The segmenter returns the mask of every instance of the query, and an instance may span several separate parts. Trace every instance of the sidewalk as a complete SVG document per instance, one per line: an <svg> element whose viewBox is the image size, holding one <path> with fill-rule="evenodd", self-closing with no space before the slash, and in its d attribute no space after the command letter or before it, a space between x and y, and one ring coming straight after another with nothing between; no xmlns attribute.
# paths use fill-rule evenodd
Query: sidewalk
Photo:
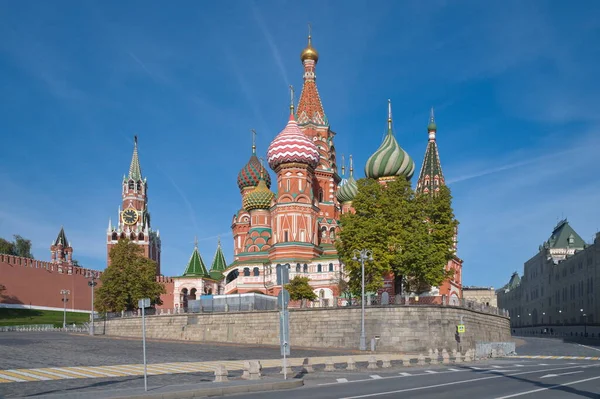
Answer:
<svg viewBox="0 0 600 399"><path fill-rule="evenodd" d="M148 386L148 390L146 393L143 387L138 388L111 390L77 392L73 393L61 392L56 394L44 395L35 395L36 399L156 399L181 399L194 398L208 396L219 396L243 393L291 389L301 387L304 383L303 379L293 379L284 380L283 376L279 377L264 377L260 380L233 380L221 383L211 382L207 382L195 384L175 385L153 386Z"/></svg>

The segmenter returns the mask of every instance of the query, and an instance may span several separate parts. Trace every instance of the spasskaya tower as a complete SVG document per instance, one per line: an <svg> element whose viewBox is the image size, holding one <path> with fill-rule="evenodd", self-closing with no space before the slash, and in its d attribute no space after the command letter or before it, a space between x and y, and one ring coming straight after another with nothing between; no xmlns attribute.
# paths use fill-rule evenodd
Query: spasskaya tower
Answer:
<svg viewBox="0 0 600 399"><path fill-rule="evenodd" d="M148 210L147 179L142 176L138 153L138 149L137 136L135 136L133 153L128 175L123 177L122 186L122 204L119 208L118 213L118 222L117 226L113 226L110 218L107 233L107 265L110 264L110 250L119 240L127 238L143 248L144 255L156 262L156 274L160 275L160 266L161 244L159 232L151 230L151 223L150 214Z"/></svg>

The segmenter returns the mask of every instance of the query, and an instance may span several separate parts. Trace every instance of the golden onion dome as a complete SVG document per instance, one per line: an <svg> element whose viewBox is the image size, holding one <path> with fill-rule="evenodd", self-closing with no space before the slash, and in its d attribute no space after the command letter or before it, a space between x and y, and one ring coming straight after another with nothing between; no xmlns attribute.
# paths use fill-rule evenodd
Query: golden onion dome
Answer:
<svg viewBox="0 0 600 399"><path fill-rule="evenodd" d="M318 53L316 49L312 47L312 43L310 29L310 24L309 27L308 43L307 47L302 51L300 59L303 63L305 60L314 60L315 63L317 63L319 58Z"/></svg>

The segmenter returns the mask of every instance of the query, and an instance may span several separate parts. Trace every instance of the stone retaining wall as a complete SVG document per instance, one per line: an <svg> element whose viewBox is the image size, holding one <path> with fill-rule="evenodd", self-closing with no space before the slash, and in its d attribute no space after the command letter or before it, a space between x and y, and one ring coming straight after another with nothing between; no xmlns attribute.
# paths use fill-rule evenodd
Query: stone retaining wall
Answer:
<svg viewBox="0 0 600 399"><path fill-rule="evenodd" d="M377 349L384 351L423 352L431 348L457 348L456 327L462 317L467 330L461 337L460 349L474 348L476 342L505 342L511 340L509 318L456 307L419 305L415 306L375 306L367 308L365 325L367 342L377 335ZM279 313L275 311L253 312L148 316L146 321L147 337L152 338L247 344L279 345ZM358 349L361 315L361 308L329 308L325 309L306 309L290 310L290 345L298 347ZM115 319L96 323L96 333L109 335L141 337L141 317Z"/></svg>

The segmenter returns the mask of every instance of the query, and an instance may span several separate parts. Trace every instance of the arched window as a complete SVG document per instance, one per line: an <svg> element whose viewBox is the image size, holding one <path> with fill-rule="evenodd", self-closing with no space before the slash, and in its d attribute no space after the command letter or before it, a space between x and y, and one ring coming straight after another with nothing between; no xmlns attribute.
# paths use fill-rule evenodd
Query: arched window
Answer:
<svg viewBox="0 0 600 399"><path fill-rule="evenodd" d="M330 230L330 239L333 239L331 240L335 239L335 228L332 227Z"/></svg>
<svg viewBox="0 0 600 399"><path fill-rule="evenodd" d="M332 272L334 271L334 265L335 264L331 263L329 265L329 271Z"/></svg>
<svg viewBox="0 0 600 399"><path fill-rule="evenodd" d="M138 181L136 185L136 187L137 191L141 191L141 182Z"/></svg>
<svg viewBox="0 0 600 399"><path fill-rule="evenodd" d="M243 269L243 272L244 276L250 276L250 269L247 267Z"/></svg>
<svg viewBox="0 0 600 399"><path fill-rule="evenodd" d="M129 180L128 184L128 188L131 190L133 190L135 186L134 183L134 181L133 180Z"/></svg>
<svg viewBox="0 0 600 399"><path fill-rule="evenodd" d="M131 241L135 241L136 240L136 236L135 233L131 233L130 235L130 239Z"/></svg>
<svg viewBox="0 0 600 399"><path fill-rule="evenodd" d="M145 240L144 239L144 235L141 231L138 236L138 239L141 241Z"/></svg>
<svg viewBox="0 0 600 399"><path fill-rule="evenodd" d="M308 265L306 263L303 265L303 269L304 273L308 273Z"/></svg>
<svg viewBox="0 0 600 399"><path fill-rule="evenodd" d="M296 268L296 272L299 273L301 272L301 264L299 263L297 263Z"/></svg>
<svg viewBox="0 0 600 399"><path fill-rule="evenodd" d="M259 269L258 267L254 267L253 270L253 276L259 276L260 272L259 273Z"/></svg>
<svg viewBox="0 0 600 399"><path fill-rule="evenodd" d="M317 266L317 272L322 272L322 266L323 265L319 264Z"/></svg>
<svg viewBox="0 0 600 399"><path fill-rule="evenodd" d="M324 195L323 194L323 190L321 189L319 189L318 196L319 202L323 202Z"/></svg>
<svg viewBox="0 0 600 399"><path fill-rule="evenodd" d="M118 234L115 232L113 232L112 235L112 240L118 240Z"/></svg>

